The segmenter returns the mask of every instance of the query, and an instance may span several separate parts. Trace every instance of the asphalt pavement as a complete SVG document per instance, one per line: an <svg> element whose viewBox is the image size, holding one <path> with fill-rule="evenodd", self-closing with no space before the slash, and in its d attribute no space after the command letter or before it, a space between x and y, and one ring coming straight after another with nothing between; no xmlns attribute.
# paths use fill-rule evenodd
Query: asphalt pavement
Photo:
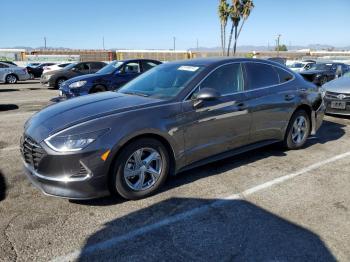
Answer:
<svg viewBox="0 0 350 262"><path fill-rule="evenodd" d="M46 196L32 186L22 173L22 162L18 146L24 123L32 114L51 103L50 100L58 95L58 91L41 86L39 82L34 80L11 85L0 85L0 261L217 261L350 261L350 119L327 116L318 134L310 138L303 150L285 151L277 145L270 146L241 155L187 171L169 179L161 192L149 198L137 201L127 201L111 197L87 201L72 201Z"/></svg>

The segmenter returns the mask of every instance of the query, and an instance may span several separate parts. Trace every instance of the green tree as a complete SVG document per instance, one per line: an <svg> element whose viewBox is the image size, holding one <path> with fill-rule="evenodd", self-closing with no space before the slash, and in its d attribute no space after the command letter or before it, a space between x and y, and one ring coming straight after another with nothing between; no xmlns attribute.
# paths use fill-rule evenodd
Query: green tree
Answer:
<svg viewBox="0 0 350 262"><path fill-rule="evenodd" d="M222 55L226 54L225 53L226 45L226 29L228 21L229 13L229 4L225 1L227 0L220 0L219 5L218 11L220 20L221 28L221 39Z"/></svg>
<svg viewBox="0 0 350 262"><path fill-rule="evenodd" d="M227 50L227 56L229 56L232 42L233 35L234 33L234 45L233 50L234 54L236 54L237 44L239 36L246 21L250 15L253 8L254 8L254 4L252 0L232 0L232 4L229 8L229 16L232 23Z"/></svg>
<svg viewBox="0 0 350 262"><path fill-rule="evenodd" d="M288 51L287 46L285 45L279 45L279 47L276 46L275 51Z"/></svg>

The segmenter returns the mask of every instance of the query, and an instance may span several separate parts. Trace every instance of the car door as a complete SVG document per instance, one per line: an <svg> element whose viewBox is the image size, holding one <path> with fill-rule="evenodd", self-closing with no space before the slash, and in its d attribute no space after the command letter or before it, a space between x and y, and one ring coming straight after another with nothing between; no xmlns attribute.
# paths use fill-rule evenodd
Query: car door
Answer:
<svg viewBox="0 0 350 262"><path fill-rule="evenodd" d="M260 62L245 62L244 64L247 87L248 106L252 115L252 123L250 133L250 142L253 143L266 140L278 140L283 139L283 129L288 124L290 113L294 110L297 96L297 91L293 84L294 75L283 68Z"/></svg>
<svg viewBox="0 0 350 262"><path fill-rule="evenodd" d="M184 156L185 154L187 165L200 160L244 145L248 143L251 120L248 109L245 105L246 97L244 92L244 83L242 67L240 63L233 63L221 66L209 74L199 85L196 90L183 104L183 111L185 124L184 128L185 148ZM200 107L195 107L193 99L198 91L203 88L212 88L217 90L222 95L214 101L204 101Z"/></svg>

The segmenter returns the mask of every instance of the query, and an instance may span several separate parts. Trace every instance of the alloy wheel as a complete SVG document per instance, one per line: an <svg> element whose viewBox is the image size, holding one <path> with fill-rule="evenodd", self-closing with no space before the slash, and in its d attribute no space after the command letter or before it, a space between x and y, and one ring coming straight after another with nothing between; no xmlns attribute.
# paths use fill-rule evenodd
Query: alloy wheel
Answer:
<svg viewBox="0 0 350 262"><path fill-rule="evenodd" d="M6 82L11 84L15 84L17 82L17 78L13 75L8 75L6 78Z"/></svg>
<svg viewBox="0 0 350 262"><path fill-rule="evenodd" d="M295 120L293 124L292 131L292 139L293 143L298 144L299 144L302 142L303 142L307 135L307 121L305 117L303 116L298 116Z"/></svg>
<svg viewBox="0 0 350 262"><path fill-rule="evenodd" d="M157 182L160 177L162 172L163 162L162 158L159 152L152 148L140 148L133 153L126 162L124 169L124 177L125 181L129 188L135 191L141 191L146 190L153 186Z"/></svg>

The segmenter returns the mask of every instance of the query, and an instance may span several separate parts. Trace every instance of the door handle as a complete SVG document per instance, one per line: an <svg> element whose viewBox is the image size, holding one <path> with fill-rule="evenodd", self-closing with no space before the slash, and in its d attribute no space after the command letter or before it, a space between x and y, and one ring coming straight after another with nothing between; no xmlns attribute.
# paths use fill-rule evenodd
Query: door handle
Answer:
<svg viewBox="0 0 350 262"><path fill-rule="evenodd" d="M290 101L294 99L295 97L295 95L290 94L286 94L288 95L285 95L285 99L286 101Z"/></svg>
<svg viewBox="0 0 350 262"><path fill-rule="evenodd" d="M247 105L245 103L241 102L239 103L237 103L236 106L237 106L239 111L243 111L243 110L247 109Z"/></svg>

